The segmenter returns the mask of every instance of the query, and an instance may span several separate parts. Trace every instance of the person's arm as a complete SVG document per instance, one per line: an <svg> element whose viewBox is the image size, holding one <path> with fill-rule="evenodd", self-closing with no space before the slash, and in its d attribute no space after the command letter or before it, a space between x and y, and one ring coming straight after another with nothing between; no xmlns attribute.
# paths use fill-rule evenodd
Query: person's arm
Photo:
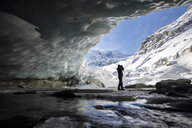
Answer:
<svg viewBox="0 0 192 128"><path fill-rule="evenodd" d="M122 70L124 70L124 67L121 65Z"/></svg>

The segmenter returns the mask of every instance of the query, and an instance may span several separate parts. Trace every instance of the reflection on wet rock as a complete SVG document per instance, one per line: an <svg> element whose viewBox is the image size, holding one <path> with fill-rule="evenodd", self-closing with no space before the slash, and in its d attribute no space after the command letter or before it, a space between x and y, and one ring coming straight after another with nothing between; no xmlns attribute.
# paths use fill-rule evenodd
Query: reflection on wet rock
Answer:
<svg viewBox="0 0 192 128"><path fill-rule="evenodd" d="M129 128L133 127L142 128L163 128L174 127L190 128L192 124L192 102L190 98L176 97L171 97L161 94L156 93L150 94L149 93L150 90L146 91L130 90L118 91L104 90L99 92L99 90L78 90L74 90L60 91L61 95L65 94L64 98L62 97L52 96L53 92L44 91L43 94L35 90L36 94L27 94L14 95L14 93L5 93L1 92L0 97L0 127L12 128L15 124L19 127L48 128L69 128L67 127L76 128L82 127L89 128L99 128L97 127L106 128ZM80 97L67 98L66 96L67 92L71 92ZM136 97L132 100L128 99L128 97Z"/></svg>
<svg viewBox="0 0 192 128"><path fill-rule="evenodd" d="M156 86L156 91L159 93L165 94L169 96L180 97L188 97L189 95L189 98L191 94L189 93L191 93L192 85L190 84L191 82L191 80L187 79L180 79L176 80L163 80L157 83L156 82L155 88Z"/></svg>

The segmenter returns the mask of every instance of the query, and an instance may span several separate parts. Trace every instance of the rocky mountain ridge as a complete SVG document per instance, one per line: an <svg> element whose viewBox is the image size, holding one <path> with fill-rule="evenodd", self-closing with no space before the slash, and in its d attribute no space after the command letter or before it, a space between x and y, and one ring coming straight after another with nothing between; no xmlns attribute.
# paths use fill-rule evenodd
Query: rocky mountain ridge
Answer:
<svg viewBox="0 0 192 128"><path fill-rule="evenodd" d="M87 62L90 67L96 67L96 66L100 67L108 65L115 63L118 63L116 62L126 60L129 55L122 53L116 50L108 51L91 50L90 50L86 56L86 58Z"/></svg>
<svg viewBox="0 0 192 128"><path fill-rule="evenodd" d="M116 70L117 64L121 64L125 67L124 76L124 84L127 85L141 83L153 85L157 82L162 80L173 79L188 79L192 80L192 43L191 44L192 38L192 8L190 7L183 15L174 22L162 28L146 39L142 43L140 48L134 55L129 57L126 61L122 61L115 64L110 65L103 67L106 71L109 71L116 75Z"/></svg>
<svg viewBox="0 0 192 128"><path fill-rule="evenodd" d="M174 22L168 25L163 27L153 34L144 40L141 44L139 49L136 54L140 54L138 55L144 54L151 51L151 50L156 49L160 47L165 43L181 34L186 31L190 29L192 26L192 8L190 7L186 12L186 13L179 18Z"/></svg>

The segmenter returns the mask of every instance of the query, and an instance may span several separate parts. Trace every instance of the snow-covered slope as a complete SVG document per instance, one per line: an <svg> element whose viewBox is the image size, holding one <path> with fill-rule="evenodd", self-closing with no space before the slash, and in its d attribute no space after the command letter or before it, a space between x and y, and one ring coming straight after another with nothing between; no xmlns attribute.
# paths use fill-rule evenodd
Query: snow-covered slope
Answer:
<svg viewBox="0 0 192 128"><path fill-rule="evenodd" d="M118 63L116 62L121 61L127 59L127 57L130 55L124 54L116 50L110 51L102 51L94 50L90 50L86 56L86 58L87 62L90 67L97 67L95 66L101 67L107 65L113 64L114 63Z"/></svg>
<svg viewBox="0 0 192 128"><path fill-rule="evenodd" d="M163 27L156 32L152 35L145 39L141 44L140 48L137 52L137 54L145 54L146 52L150 52L151 50L156 49L160 47L165 43L172 39L173 39L179 35L186 31L192 27L192 15L191 6L186 13L179 18L174 22L168 25Z"/></svg>
<svg viewBox="0 0 192 128"><path fill-rule="evenodd" d="M192 8L189 8L187 12L177 20L171 24L164 27L159 30L142 42L140 49L134 54L136 55L131 56L125 61L118 62L118 63L103 67L105 70L113 72L114 75L116 75L116 70L117 64L121 64L125 67L124 76L124 83L125 85L138 83L153 84L158 81L165 79L172 79L185 78L192 79Z"/></svg>

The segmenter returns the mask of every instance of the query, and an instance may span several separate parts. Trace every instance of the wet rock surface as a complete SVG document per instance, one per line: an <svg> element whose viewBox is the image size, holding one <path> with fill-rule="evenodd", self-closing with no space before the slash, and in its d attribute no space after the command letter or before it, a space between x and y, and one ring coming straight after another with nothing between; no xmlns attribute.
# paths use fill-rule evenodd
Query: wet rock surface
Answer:
<svg viewBox="0 0 192 128"><path fill-rule="evenodd" d="M191 97L192 95L191 91L192 89L191 80L187 79L179 79L177 80L164 80L157 83L156 82L155 88L156 86L156 91L159 93L169 95L167 96L180 97Z"/></svg>
<svg viewBox="0 0 192 128"><path fill-rule="evenodd" d="M62 98L72 98L79 97L89 99L102 99L114 101L131 101L136 99L138 95L144 94L146 92L138 91L134 91L134 93L129 90L116 91L112 89L97 89L99 90L95 89L76 89L74 90L65 90L56 92L52 95L54 96Z"/></svg>
<svg viewBox="0 0 192 128"><path fill-rule="evenodd" d="M39 120L37 119L24 116L17 116L15 117L14 117L10 119L0 121L0 127L3 128L14 128L12 127L17 128L32 128Z"/></svg>
<svg viewBox="0 0 192 128"><path fill-rule="evenodd" d="M155 86L147 85L140 83L141 84L137 84L125 86L125 88L153 88Z"/></svg>
<svg viewBox="0 0 192 128"><path fill-rule="evenodd" d="M173 97L167 96L163 94L154 93L150 94L151 89L144 90L138 89L126 89L122 91L117 91L110 89L103 90L95 89L97 90L85 89L68 89L60 91L56 90L54 91L46 90L42 91L35 90L36 94L30 94L22 93L18 95L15 95L16 91L7 93L0 92L0 127L12 128L13 127L24 127L28 128L32 127L37 128L59 128L68 127L77 128L81 127L92 128L102 127L109 128L118 128L123 127L127 128L134 127L144 127L151 128L155 127L159 128L170 127L176 128L180 127L185 128L190 128L192 124L192 99L183 97ZM56 94L59 96L52 96Z"/></svg>

